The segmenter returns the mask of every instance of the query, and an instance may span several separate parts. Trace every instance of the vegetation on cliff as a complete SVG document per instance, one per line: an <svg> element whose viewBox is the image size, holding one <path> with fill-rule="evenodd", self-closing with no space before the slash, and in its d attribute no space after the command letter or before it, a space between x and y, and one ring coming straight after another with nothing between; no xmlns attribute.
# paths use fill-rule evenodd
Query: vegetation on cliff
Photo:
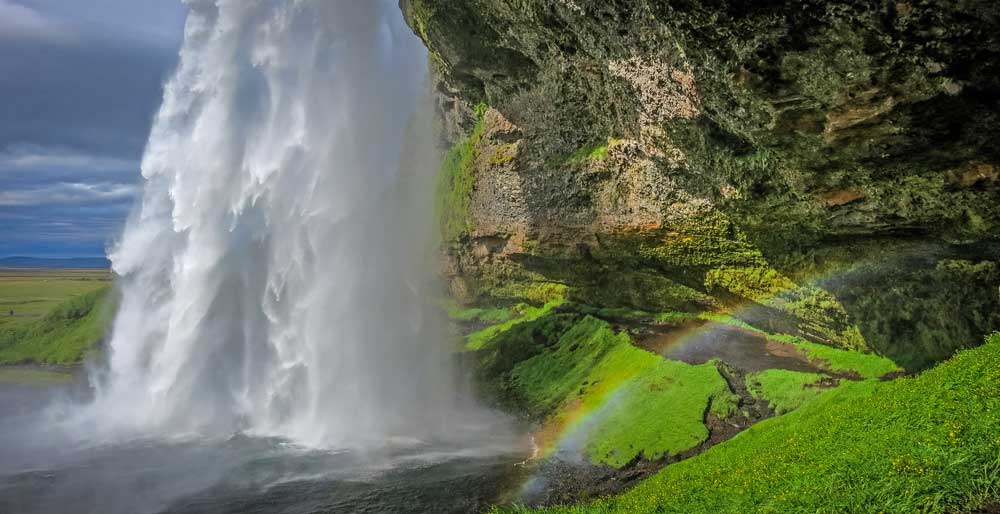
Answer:
<svg viewBox="0 0 1000 514"><path fill-rule="evenodd" d="M469 237L448 244L448 277L462 302L525 301L498 288L544 282L563 284L571 301L602 307L663 311L729 310L754 326L828 345L880 352L910 370L925 369L1000 326L1000 276L995 272L1000 252L1000 155L986 137L1000 118L994 56L1000 47L992 22L1000 13L995 3L982 1L943 5L920 3L855 4L843 2L728 4L629 1L551 0L517 6L493 1L403 0L403 12L430 49L450 110L442 112L458 154L486 156L463 161L475 169L449 190L456 218L445 231L449 238L463 228ZM481 102L493 106L485 119L460 106ZM477 150L468 150L469 134L478 139Z"/></svg>
<svg viewBox="0 0 1000 514"><path fill-rule="evenodd" d="M483 133L485 106L476 107L477 123L468 137L454 145L444 158L438 176L438 183L436 192L435 213L439 221L442 240L447 241L456 241L468 232L470 220L469 203L474 185L475 162L478 156L478 146Z"/></svg>

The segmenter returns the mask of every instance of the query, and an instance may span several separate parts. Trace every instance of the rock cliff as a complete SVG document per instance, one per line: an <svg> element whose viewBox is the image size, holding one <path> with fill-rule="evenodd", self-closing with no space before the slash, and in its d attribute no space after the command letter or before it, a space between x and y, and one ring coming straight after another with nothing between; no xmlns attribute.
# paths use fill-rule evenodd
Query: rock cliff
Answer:
<svg viewBox="0 0 1000 514"><path fill-rule="evenodd" d="M768 331L787 333L832 346L880 353L913 370L928 367L1000 326L1000 146L993 142L1000 123L1000 5L991 0L938 2L555 0L400 0L408 22L428 46L436 76L443 142L449 148L438 185L444 271L454 297L466 304L542 303L557 297L588 306L649 311L726 312Z"/></svg>

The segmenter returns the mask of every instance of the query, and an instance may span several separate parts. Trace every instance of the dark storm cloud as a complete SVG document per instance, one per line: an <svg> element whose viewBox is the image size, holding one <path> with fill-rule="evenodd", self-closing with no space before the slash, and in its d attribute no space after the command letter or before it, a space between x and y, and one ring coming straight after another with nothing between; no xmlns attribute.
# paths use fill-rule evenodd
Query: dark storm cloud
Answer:
<svg viewBox="0 0 1000 514"><path fill-rule="evenodd" d="M127 216L131 201L117 202L101 202L83 205L50 205L43 208L25 208L0 206L0 218L10 230L0 240L0 255L16 255L57 256L61 255L90 256L102 255L110 237L119 231L123 219Z"/></svg>
<svg viewBox="0 0 1000 514"><path fill-rule="evenodd" d="M99 254L120 229L139 186L139 162L153 116L162 96L162 85L175 63L182 32L183 6L172 0L89 0L85 2L58 0L0 0L0 255Z"/></svg>
<svg viewBox="0 0 1000 514"><path fill-rule="evenodd" d="M134 157L142 150L153 114L161 95L161 84L175 60L175 55L165 48L94 34L80 34L67 40L26 37L3 41L0 65L0 148L26 144L75 150L88 153Z"/></svg>

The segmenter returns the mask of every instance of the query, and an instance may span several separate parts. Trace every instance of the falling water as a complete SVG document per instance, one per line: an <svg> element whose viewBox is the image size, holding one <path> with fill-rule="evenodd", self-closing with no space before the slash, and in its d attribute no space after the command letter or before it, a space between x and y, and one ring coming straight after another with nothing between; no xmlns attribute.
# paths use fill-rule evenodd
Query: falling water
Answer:
<svg viewBox="0 0 1000 514"><path fill-rule="evenodd" d="M110 364L99 384L94 408L103 431L130 430L145 434L230 434L235 432L284 437L316 447L364 445L399 437L422 438L442 433L453 418L452 377L424 301L420 244L430 232L424 203L426 157L418 125L426 61L425 49L405 25L395 0L189 0L190 13L178 68L168 84L143 160L144 194L111 258L121 279L122 301L109 344Z"/></svg>

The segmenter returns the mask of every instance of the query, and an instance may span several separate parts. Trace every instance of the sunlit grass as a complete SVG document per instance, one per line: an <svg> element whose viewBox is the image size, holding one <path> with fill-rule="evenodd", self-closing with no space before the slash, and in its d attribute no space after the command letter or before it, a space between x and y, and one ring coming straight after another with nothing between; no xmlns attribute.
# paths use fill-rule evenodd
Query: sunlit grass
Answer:
<svg viewBox="0 0 1000 514"><path fill-rule="evenodd" d="M827 376L815 373L806 373L780 369L770 369L748 376L746 380L749 391L754 397L766 400L775 413L780 415L791 411L799 407L806 402L830 389L816 386Z"/></svg>
<svg viewBox="0 0 1000 514"><path fill-rule="evenodd" d="M709 436L703 419L711 401L728 393L728 386L712 363L696 366L668 360L634 346L627 333L617 332L607 323L593 317L568 314L559 319L550 317L519 325L491 341L484 359L484 368L495 374L496 389L519 410L545 419L537 439L541 447L555 450L562 444L574 445L594 463L622 467L637 458L656 459L695 447Z"/></svg>
<svg viewBox="0 0 1000 514"><path fill-rule="evenodd" d="M900 513L957 513L1000 499L1000 370L1000 335L994 335L986 346L965 351L917 377L887 381L848 382L788 414L759 423L741 435L694 458L670 466L626 494L586 505L548 509L543 512L566 514L619 513L655 513L714 514L759 512Z"/></svg>

